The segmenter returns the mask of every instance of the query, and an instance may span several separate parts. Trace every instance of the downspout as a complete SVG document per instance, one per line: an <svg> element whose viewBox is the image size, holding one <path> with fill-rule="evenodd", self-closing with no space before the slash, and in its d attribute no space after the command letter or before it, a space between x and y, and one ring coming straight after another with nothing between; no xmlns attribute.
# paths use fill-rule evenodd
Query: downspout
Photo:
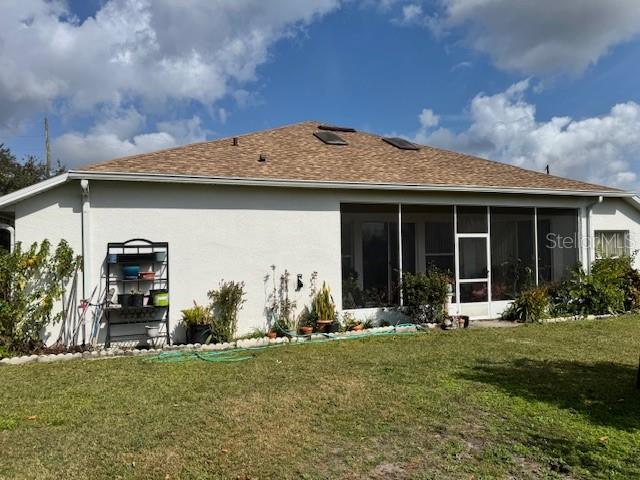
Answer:
<svg viewBox="0 0 640 480"><path fill-rule="evenodd" d="M90 222L90 201L89 180L83 179L79 182L82 190L81 224L82 244L82 258L83 268L82 297L83 301L89 302L92 300L86 297L89 295L91 284L91 261ZM82 344L86 345L86 324L82 329Z"/></svg>
<svg viewBox="0 0 640 480"><path fill-rule="evenodd" d="M587 241L586 245L587 259L587 273L591 273L591 267L592 259L595 257L594 252L594 243L595 239L592 230L592 210L594 206L603 202L603 196L599 196L597 200L591 203L586 206L586 217Z"/></svg>

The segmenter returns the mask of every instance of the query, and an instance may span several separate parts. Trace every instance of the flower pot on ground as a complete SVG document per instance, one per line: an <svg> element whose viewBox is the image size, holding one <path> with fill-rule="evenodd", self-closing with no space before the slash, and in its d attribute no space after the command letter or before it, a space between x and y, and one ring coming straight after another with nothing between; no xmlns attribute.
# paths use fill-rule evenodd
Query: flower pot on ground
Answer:
<svg viewBox="0 0 640 480"><path fill-rule="evenodd" d="M198 343L202 344L207 343L211 335L210 318L210 312L206 307L199 305L194 300L194 306L188 309L182 310L182 323L187 327L187 343Z"/></svg>
<svg viewBox="0 0 640 480"><path fill-rule="evenodd" d="M324 281L322 287L317 293L313 299L312 304L312 309L315 316L317 318L316 325L319 331L324 332L328 332L332 330L332 325L335 320L336 316L335 304L334 304L330 289Z"/></svg>
<svg viewBox="0 0 640 480"><path fill-rule="evenodd" d="M364 325L360 323L357 324L351 327L351 330L354 331L362 331L364 329Z"/></svg>
<svg viewBox="0 0 640 480"><path fill-rule="evenodd" d="M275 330L272 330L268 331L266 336L270 339L274 339L277 338L278 334Z"/></svg>
<svg viewBox="0 0 640 480"><path fill-rule="evenodd" d="M313 327L311 326L301 326L299 329L299 333L302 335L309 335L313 333Z"/></svg>

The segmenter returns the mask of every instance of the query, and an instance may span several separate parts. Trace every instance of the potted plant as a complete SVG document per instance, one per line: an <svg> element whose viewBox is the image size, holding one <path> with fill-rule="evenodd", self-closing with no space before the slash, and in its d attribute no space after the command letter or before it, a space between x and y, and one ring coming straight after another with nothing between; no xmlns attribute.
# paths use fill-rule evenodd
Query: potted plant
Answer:
<svg viewBox="0 0 640 480"><path fill-rule="evenodd" d="M207 343L207 341L211 335L210 318L210 312L206 307L199 305L194 301L194 306L188 309L182 310L182 321L187 328L187 343L191 344L198 343L202 344Z"/></svg>
<svg viewBox="0 0 640 480"><path fill-rule="evenodd" d="M130 293L130 304L128 304L132 307L142 307L144 303L144 295L141 291L134 289L132 289Z"/></svg>
<svg viewBox="0 0 640 480"><path fill-rule="evenodd" d="M315 321L315 319L312 313L306 305L298 318L298 332L302 335L309 335L313 332Z"/></svg>
<svg viewBox="0 0 640 480"><path fill-rule="evenodd" d="M322 286L313 299L312 304L313 311L317 319L316 324L319 331L326 332L333 328L330 326L334 323L336 315L335 306L330 289L324 281Z"/></svg>
<svg viewBox="0 0 640 480"><path fill-rule="evenodd" d="M345 330L350 331L360 331L364 329L364 325L361 321L356 319L354 315L350 313L342 313L342 319Z"/></svg>

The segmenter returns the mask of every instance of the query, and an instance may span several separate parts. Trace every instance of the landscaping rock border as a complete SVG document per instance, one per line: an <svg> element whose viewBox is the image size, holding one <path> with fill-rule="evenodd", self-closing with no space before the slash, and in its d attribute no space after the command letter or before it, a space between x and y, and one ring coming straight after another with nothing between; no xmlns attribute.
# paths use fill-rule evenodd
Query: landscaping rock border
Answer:
<svg viewBox="0 0 640 480"><path fill-rule="evenodd" d="M379 333L393 333L418 332L418 327L411 325L376 327L359 331L349 331L327 335L317 333L307 336L280 337L273 339L267 337L252 339L240 339L236 341L218 344L192 344L166 345L160 348L140 349L125 349L116 346L106 349L87 351L80 353L65 353L41 355L31 355L5 358L0 360L0 365L21 365L31 363L49 363L73 360L94 360L132 356L148 356L170 351L214 351L229 350L237 348L257 348L283 344L307 342L322 340L337 340L354 337L366 337ZM428 328L434 328L438 326L434 324Z"/></svg>

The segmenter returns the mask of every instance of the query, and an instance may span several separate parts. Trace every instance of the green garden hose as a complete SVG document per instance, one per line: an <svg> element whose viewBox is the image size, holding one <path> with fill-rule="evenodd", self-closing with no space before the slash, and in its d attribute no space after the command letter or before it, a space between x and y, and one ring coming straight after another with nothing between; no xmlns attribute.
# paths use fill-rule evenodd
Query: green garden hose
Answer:
<svg viewBox="0 0 640 480"><path fill-rule="evenodd" d="M399 324L394 326L394 329L382 332L362 333L358 335L346 336L338 336L335 334L327 333L321 334L324 338L311 340L311 342L287 343L270 344L266 346L246 347L237 347L232 349L215 351L193 351L165 352L152 356L144 358L145 362L166 363L177 363L195 360L199 360L214 363L234 363L254 359L258 351L286 345L304 345L308 343L322 343L337 340L350 340L382 336L410 334L415 334L425 330L424 327L413 324ZM292 332L285 332L288 337L310 337L307 335L298 335ZM415 326L416 330L410 331L396 331L400 328L406 328Z"/></svg>

